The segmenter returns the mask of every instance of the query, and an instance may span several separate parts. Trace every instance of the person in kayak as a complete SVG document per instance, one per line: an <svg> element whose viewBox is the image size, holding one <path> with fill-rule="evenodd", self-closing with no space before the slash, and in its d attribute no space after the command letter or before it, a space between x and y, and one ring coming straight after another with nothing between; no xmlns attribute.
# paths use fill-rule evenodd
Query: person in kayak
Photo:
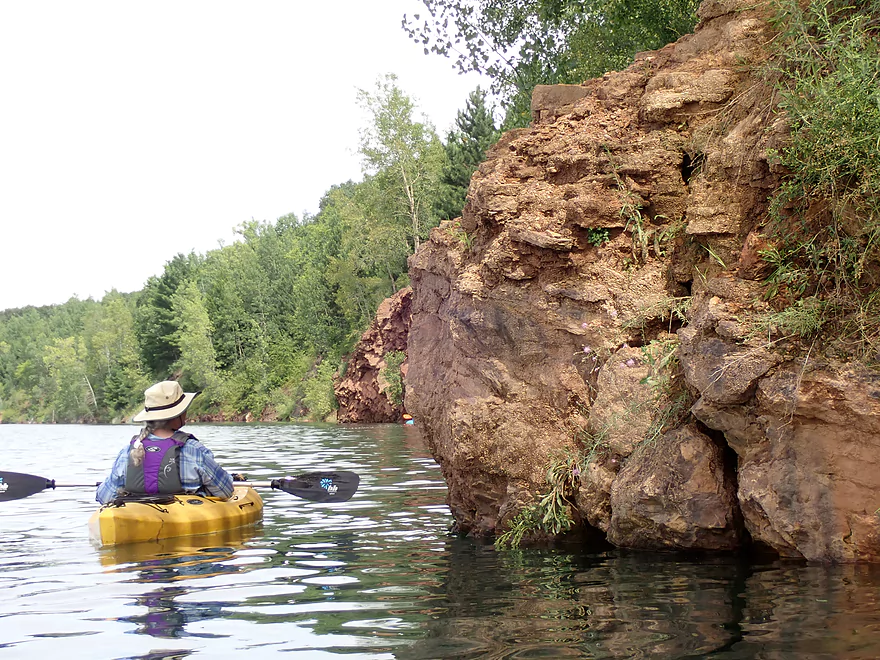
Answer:
<svg viewBox="0 0 880 660"><path fill-rule="evenodd" d="M179 431L186 422L186 411L198 393L184 393L177 381L163 381L152 386L145 391L144 409L131 419L136 422L145 422L143 429L118 453L110 474L97 488L96 500L105 505L121 495L132 494L146 494L199 493L226 499L234 493L233 477L217 463L211 451L190 434Z"/></svg>

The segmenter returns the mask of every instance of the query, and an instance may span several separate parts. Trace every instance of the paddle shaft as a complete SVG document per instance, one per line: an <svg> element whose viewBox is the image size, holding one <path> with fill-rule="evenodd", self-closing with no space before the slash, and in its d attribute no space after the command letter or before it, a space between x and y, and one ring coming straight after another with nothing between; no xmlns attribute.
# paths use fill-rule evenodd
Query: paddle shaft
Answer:
<svg viewBox="0 0 880 660"><path fill-rule="evenodd" d="M51 479L46 479L46 488L90 488L99 486L102 482L90 483L59 483ZM277 488L277 485L273 486L273 481L234 481L232 486L239 487L266 488Z"/></svg>
<svg viewBox="0 0 880 660"><path fill-rule="evenodd" d="M95 488L103 482L89 483L59 483L52 479L46 479L45 489L64 488ZM240 481L236 481L232 484L237 487L272 488L272 483L268 481L253 482L249 481L245 482Z"/></svg>
<svg viewBox="0 0 880 660"><path fill-rule="evenodd" d="M233 481L234 486L278 489L301 498L317 502L328 503L347 501L356 492L359 482L358 475L351 472L340 471L336 472L317 472L266 481ZM66 483L59 483L52 479L21 473L0 471L0 502L23 498L50 488L93 488L99 486L101 482L88 484Z"/></svg>
<svg viewBox="0 0 880 660"><path fill-rule="evenodd" d="M44 489L65 488L96 488L103 482L89 483L59 483L51 479L46 479L46 484ZM277 480L273 481L234 481L232 486L239 487L264 488L280 489Z"/></svg>

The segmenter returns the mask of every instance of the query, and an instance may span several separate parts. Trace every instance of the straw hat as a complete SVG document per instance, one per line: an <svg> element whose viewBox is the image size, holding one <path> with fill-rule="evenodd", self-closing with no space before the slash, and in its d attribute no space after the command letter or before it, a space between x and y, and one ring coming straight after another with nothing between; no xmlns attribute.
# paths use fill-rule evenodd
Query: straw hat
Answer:
<svg viewBox="0 0 880 660"><path fill-rule="evenodd" d="M163 381L152 386L145 391L145 397L144 410L139 413L132 418L133 422L150 421L157 421L173 419L185 412L199 392L185 394L177 381Z"/></svg>

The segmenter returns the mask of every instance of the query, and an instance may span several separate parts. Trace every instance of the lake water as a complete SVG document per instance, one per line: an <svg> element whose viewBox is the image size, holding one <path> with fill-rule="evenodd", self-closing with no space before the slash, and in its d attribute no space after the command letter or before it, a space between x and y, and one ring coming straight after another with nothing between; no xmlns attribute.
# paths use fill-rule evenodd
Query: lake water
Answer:
<svg viewBox="0 0 880 660"><path fill-rule="evenodd" d="M497 552L490 545L452 536L442 474L413 427L384 425L349 427L317 425L189 425L187 429L208 445L224 466L256 480L325 469L351 470L361 475L361 488L349 503L315 505L282 492L264 491L264 522L255 529L174 543L97 549L88 541L87 520L96 507L93 488L63 488L0 505L0 658L82 659L283 658L517 659L564 658L868 659L880 657L880 566L828 566L781 562L758 564L723 556L694 557L601 550L552 549ZM0 426L0 469L36 474L72 484L99 482L135 426Z"/></svg>

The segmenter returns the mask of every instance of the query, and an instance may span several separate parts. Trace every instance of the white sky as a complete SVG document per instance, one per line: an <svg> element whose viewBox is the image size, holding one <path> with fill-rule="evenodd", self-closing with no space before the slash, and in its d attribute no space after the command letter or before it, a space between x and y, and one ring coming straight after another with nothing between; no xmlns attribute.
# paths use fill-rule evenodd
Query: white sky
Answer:
<svg viewBox="0 0 880 660"><path fill-rule="evenodd" d="M479 77L456 75L449 60L424 53L399 26L403 14L426 13L419 0L336 0L324 3L299 0L106 0L0 0L0 309L65 302L72 296L100 299L108 290L137 291L178 252L204 252L233 241L233 227L251 219L272 221L288 213L317 212L321 195L334 184L362 177L356 147L363 118L355 100L357 88L373 90L377 77L392 72L444 137Z"/></svg>

